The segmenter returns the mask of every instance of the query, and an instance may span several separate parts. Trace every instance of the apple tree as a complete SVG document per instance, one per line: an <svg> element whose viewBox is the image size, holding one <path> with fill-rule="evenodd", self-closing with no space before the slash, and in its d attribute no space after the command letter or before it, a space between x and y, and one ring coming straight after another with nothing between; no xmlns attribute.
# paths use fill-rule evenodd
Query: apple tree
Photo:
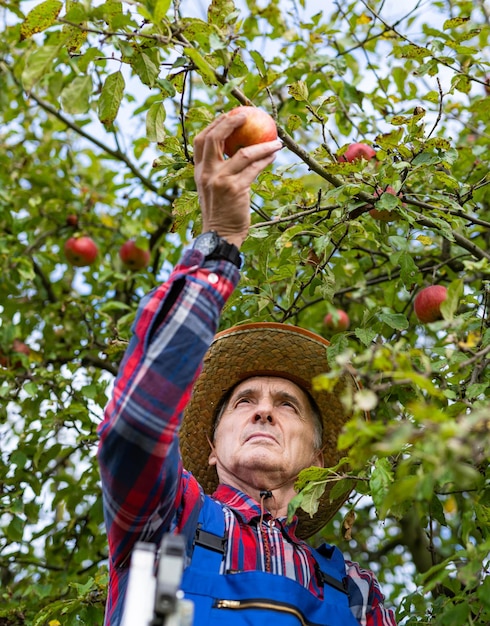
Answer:
<svg viewBox="0 0 490 626"><path fill-rule="evenodd" d="M315 3L304 0L214 0L198 3L182 0L49 0L34 2L2 1L0 52L0 625L102 624L107 578L107 555L96 461L97 430L140 298L165 278L201 225L193 174L193 137L219 113L240 105L258 106L274 116L284 147L274 165L262 173L253 186L251 234L242 248L246 259L240 284L223 313L223 327L244 321L272 320L297 324L327 336L330 369L314 383L330 390L345 372L355 372L360 388L342 398L353 415L340 439L349 464L300 474L295 505L312 513L327 481L338 496L354 488L342 511L315 537L337 544L349 557L375 569L399 623L445 625L490 624L490 490L488 461L490 449L490 183L488 153L490 141L490 12L486 2L446 1ZM438 285L446 289L436 311L414 314L413 301L422 288ZM342 311L350 325L324 324L328 315L338 323Z"/></svg>

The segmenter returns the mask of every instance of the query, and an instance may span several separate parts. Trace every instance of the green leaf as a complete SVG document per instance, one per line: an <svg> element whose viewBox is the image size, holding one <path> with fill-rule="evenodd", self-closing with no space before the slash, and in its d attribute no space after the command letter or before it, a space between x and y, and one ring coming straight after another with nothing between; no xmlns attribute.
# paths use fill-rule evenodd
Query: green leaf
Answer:
<svg viewBox="0 0 490 626"><path fill-rule="evenodd" d="M383 312L379 314L379 319L395 330L404 330L409 327L408 321L405 315L401 314L395 314Z"/></svg>
<svg viewBox="0 0 490 626"><path fill-rule="evenodd" d="M148 54L142 53L135 54L131 61L131 65L136 74L139 76L142 82L150 87L154 87L159 74L159 68L153 61Z"/></svg>
<svg viewBox="0 0 490 626"><path fill-rule="evenodd" d="M253 50L249 52L251 56L254 60L257 68L259 72L262 76L266 75L267 71L264 60L262 56L258 51Z"/></svg>
<svg viewBox="0 0 490 626"><path fill-rule="evenodd" d="M100 121L107 126L112 124L117 116L124 92L125 86L124 78L121 72L117 71L106 78L99 100L98 111Z"/></svg>
<svg viewBox="0 0 490 626"><path fill-rule="evenodd" d="M391 486L394 480L393 472L389 460L385 458L381 458L376 461L369 482L371 491L371 495L380 519L384 519L384 517L387 512L384 508L384 502L390 486Z"/></svg>
<svg viewBox="0 0 490 626"><path fill-rule="evenodd" d="M155 5L153 11L153 16L157 24L165 18L167 14L171 4L171 0L156 0Z"/></svg>
<svg viewBox="0 0 490 626"><path fill-rule="evenodd" d="M308 89L306 83L303 81L298 81L288 86L288 92L295 100L300 101L308 101Z"/></svg>
<svg viewBox="0 0 490 626"><path fill-rule="evenodd" d="M24 523L22 519L18 516L14 515L6 528L6 534L9 539L14 542L18 542L22 541L24 530Z"/></svg>
<svg viewBox="0 0 490 626"><path fill-rule="evenodd" d="M440 163L442 159L438 156L426 152L422 152L416 156L413 160L412 164L415 166L428 166Z"/></svg>
<svg viewBox="0 0 490 626"><path fill-rule="evenodd" d="M438 189L446 189L450 191L458 191L460 187L459 182L454 178L443 172L439 171L434 174L433 180L436 184Z"/></svg>
<svg viewBox="0 0 490 626"><path fill-rule="evenodd" d="M81 114L88 112L90 105L90 98L92 94L93 87L92 80L90 75L76 76L63 90L60 99L63 110L72 115Z"/></svg>
<svg viewBox="0 0 490 626"><path fill-rule="evenodd" d="M466 398L471 399L475 399L479 396L483 396L485 392L489 387L489 383L485 382L486 383L476 383L469 385L466 391Z"/></svg>
<svg viewBox="0 0 490 626"><path fill-rule="evenodd" d="M60 47L51 45L45 45L31 53L27 58L25 66L22 72L22 83L24 88L29 92L39 80L51 72L53 66L53 62L59 53Z"/></svg>
<svg viewBox="0 0 490 626"><path fill-rule="evenodd" d="M462 603L455 605L450 605L444 612L441 617L440 622L442 626L467 626L470 613L470 606L466 603Z"/></svg>
<svg viewBox="0 0 490 626"><path fill-rule="evenodd" d="M203 77L207 83L211 84L215 84L217 82L216 77L214 71L212 67L200 53L194 48L189 47L185 47L184 52L187 57L193 61L199 72Z"/></svg>
<svg viewBox="0 0 490 626"><path fill-rule="evenodd" d="M467 75L460 74L455 76L451 79L451 84L452 88L457 90L465 94L469 94L472 86L472 83Z"/></svg>
<svg viewBox="0 0 490 626"><path fill-rule="evenodd" d="M394 514L394 509L404 503L412 501L415 497L420 482L418 476L404 476L394 481L390 482L388 478L380 478L381 483L379 493L379 504L380 508L378 514L382 520L390 513Z"/></svg>
<svg viewBox="0 0 490 626"><path fill-rule="evenodd" d="M463 279L457 279L459 280L452 281L448 287L446 300L441 303L441 312L445 320L451 320L453 319L459 305L460 300L463 294L463 290L464 286Z"/></svg>
<svg viewBox="0 0 490 626"><path fill-rule="evenodd" d="M312 517L318 512L319 502L325 490L325 483L321 482L319 483L311 482L302 491L302 496L300 505L302 509Z"/></svg>
<svg viewBox="0 0 490 626"><path fill-rule="evenodd" d="M207 13L209 23L215 24L222 29L225 25L235 21L238 14L235 8L233 0L212 0L208 6Z"/></svg>
<svg viewBox="0 0 490 626"><path fill-rule="evenodd" d="M377 332L372 329L368 328L365 329L361 328L355 328L354 333L359 340L366 346L369 346L374 340L377 334Z"/></svg>
<svg viewBox="0 0 490 626"><path fill-rule="evenodd" d="M436 494L433 495L430 505L430 509L431 517L437 521L443 526L447 526L447 522L445 517L444 510L443 506L440 500Z"/></svg>
<svg viewBox="0 0 490 626"><path fill-rule="evenodd" d="M407 288L411 288L413 284L417 282L419 275L419 270L411 254L408 252L403 251L397 255L394 255L395 262L397 262L400 268L400 276L404 284Z"/></svg>
<svg viewBox="0 0 490 626"><path fill-rule="evenodd" d="M31 381L28 381L23 387L24 391L30 396L35 396L38 392L38 386L35 382Z"/></svg>
<svg viewBox="0 0 490 626"><path fill-rule="evenodd" d="M152 104L148 110L146 118L146 134L149 141L159 143L163 142L165 138L165 129L164 124L166 117L165 107L163 102L156 102Z"/></svg>

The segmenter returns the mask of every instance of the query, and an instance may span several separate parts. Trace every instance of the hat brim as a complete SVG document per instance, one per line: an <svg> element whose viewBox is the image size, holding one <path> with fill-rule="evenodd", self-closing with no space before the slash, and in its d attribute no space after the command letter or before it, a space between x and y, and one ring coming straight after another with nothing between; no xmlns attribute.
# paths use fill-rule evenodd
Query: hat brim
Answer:
<svg viewBox="0 0 490 626"><path fill-rule="evenodd" d="M323 450L325 467L332 467L338 464L343 455L338 449L338 437L350 416L341 402L341 397L346 386L357 387L357 382L353 376L347 376L338 382L333 392L314 389L311 383L314 377L329 370L326 352L329 342L324 338L305 329L293 325L269 322L238 325L217 334L205 357L202 371L195 383L190 401L186 409L181 429L180 440L184 467L194 475L206 493L212 494L219 485L215 467L208 464L209 443L212 439L216 412L224 395L238 383L253 376L265 375L282 377L292 381L312 396L318 407L323 423ZM297 535L303 538L310 537L320 530L337 512L350 494L351 489L334 501L330 501L330 492L333 485L328 485L319 503L319 509L313 518L299 509Z"/></svg>

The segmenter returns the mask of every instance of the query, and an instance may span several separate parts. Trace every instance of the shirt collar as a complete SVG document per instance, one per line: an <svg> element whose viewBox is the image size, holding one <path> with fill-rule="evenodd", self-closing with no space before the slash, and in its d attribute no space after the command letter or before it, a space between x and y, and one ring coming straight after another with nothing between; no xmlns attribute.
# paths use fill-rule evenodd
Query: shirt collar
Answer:
<svg viewBox="0 0 490 626"><path fill-rule="evenodd" d="M229 485L220 484L212 495L212 497L232 509L236 515L240 517L244 523L249 524L252 520L260 518L261 514L261 508L260 503L243 492ZM286 523L287 517L276 518L292 539L299 541L296 536L295 531L298 523L298 519L295 515L290 523ZM267 508L264 508L263 519L267 521L273 519Z"/></svg>

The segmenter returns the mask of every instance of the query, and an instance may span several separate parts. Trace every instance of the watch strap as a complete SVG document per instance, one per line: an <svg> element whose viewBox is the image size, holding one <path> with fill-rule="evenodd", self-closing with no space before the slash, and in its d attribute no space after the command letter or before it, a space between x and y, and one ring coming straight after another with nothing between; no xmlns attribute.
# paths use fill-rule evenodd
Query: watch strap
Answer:
<svg viewBox="0 0 490 626"><path fill-rule="evenodd" d="M240 270L242 263L242 261L238 247L235 245L226 241L226 240L218 236L218 243L214 251L209 254L205 257L206 260L210 259L224 259L229 261L236 265Z"/></svg>

